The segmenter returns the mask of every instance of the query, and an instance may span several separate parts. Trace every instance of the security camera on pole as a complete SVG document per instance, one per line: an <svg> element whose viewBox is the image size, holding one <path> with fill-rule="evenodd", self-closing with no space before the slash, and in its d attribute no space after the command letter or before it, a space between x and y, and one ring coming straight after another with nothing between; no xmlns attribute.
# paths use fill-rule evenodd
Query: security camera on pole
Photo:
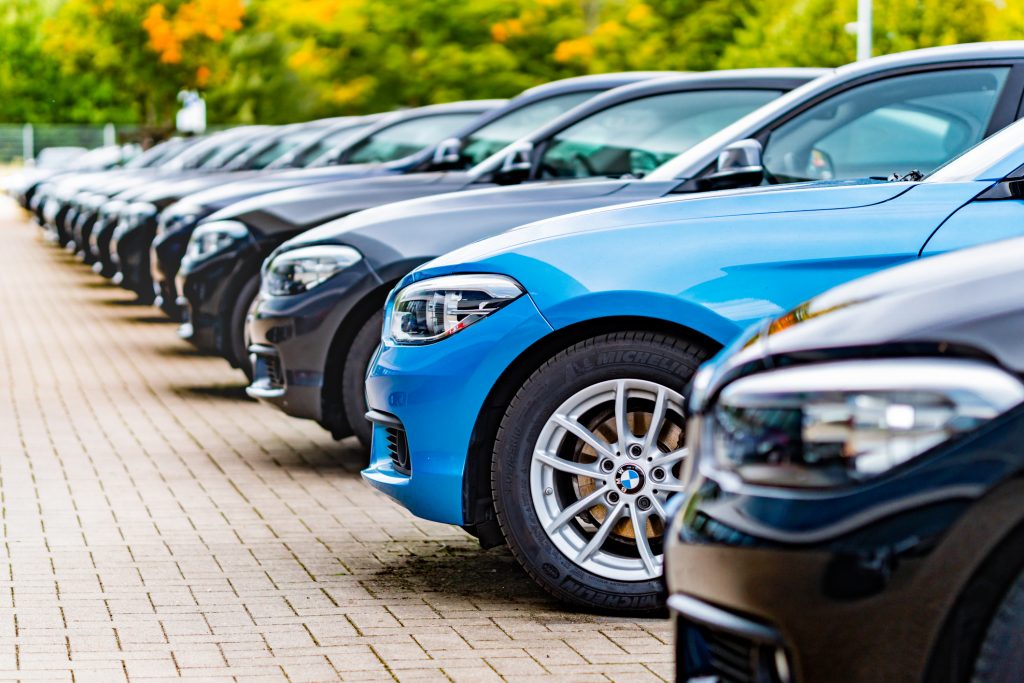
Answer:
<svg viewBox="0 0 1024 683"><path fill-rule="evenodd" d="M183 104L176 115L176 126L177 130L184 133L201 134L206 130L206 107L205 102L199 93L195 91L183 91L178 94L178 100Z"/></svg>

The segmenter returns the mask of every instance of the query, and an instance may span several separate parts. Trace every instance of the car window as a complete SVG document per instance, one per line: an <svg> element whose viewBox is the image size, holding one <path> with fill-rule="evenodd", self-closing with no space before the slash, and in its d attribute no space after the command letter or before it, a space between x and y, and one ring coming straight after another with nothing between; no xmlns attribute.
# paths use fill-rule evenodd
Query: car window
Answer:
<svg viewBox="0 0 1024 683"><path fill-rule="evenodd" d="M916 170L928 173L983 139L1009 73L1009 67L959 69L902 75L857 86L813 106L771 132L764 151L764 164L771 178L782 182L879 177Z"/></svg>
<svg viewBox="0 0 1024 683"><path fill-rule="evenodd" d="M467 137L460 154L467 167L477 164L524 136L595 95L597 91L588 91L564 94L528 104L489 123Z"/></svg>
<svg viewBox="0 0 1024 683"><path fill-rule="evenodd" d="M321 133L320 129L313 129L307 128L297 130L280 136L250 159L244 163L244 168L259 170L264 168L279 158L301 146L308 143Z"/></svg>
<svg viewBox="0 0 1024 683"><path fill-rule="evenodd" d="M254 141L248 137L231 141L220 147L212 154L205 157L197 166L207 169L218 169L223 167L238 157L250 147Z"/></svg>
<svg viewBox="0 0 1024 683"><path fill-rule="evenodd" d="M292 161L291 165L297 167L303 167L314 163L322 156L337 149L353 138L356 134L365 130L366 125L356 125L337 130L327 135L299 152Z"/></svg>
<svg viewBox="0 0 1024 683"><path fill-rule="evenodd" d="M451 136L479 115L471 113L455 113L451 114L441 114L400 122L381 130L355 145L344 161L351 164L393 161L414 154Z"/></svg>
<svg viewBox="0 0 1024 683"><path fill-rule="evenodd" d="M780 95L779 90L735 90L694 91L656 95L614 105L571 126L554 137L540 160L539 173L540 178L575 178L605 176L618 177L628 176L641 177L698 142Z"/></svg>

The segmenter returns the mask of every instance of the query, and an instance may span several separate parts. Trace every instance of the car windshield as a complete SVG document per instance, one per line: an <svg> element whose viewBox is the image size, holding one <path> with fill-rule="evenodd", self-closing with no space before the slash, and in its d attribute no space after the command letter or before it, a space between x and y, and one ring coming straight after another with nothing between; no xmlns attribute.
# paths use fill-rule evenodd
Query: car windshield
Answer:
<svg viewBox="0 0 1024 683"><path fill-rule="evenodd" d="M539 177L553 179L595 177L642 177L693 145L781 94L776 90L735 89L680 92L656 95L611 106L567 128L553 138L540 159Z"/></svg>
<svg viewBox="0 0 1024 683"><path fill-rule="evenodd" d="M316 164L323 157L337 151L345 146L359 134L366 130L369 124L358 124L335 130L297 153L289 165L293 167L304 167Z"/></svg>
<svg viewBox="0 0 1024 683"><path fill-rule="evenodd" d="M343 162L349 164L384 162L397 160L412 155L453 135L479 115L478 113L461 113L439 114L403 121L378 131L354 146Z"/></svg>
<svg viewBox="0 0 1024 683"><path fill-rule="evenodd" d="M884 179L894 173L929 172L983 139L1009 71L1006 67L955 69L900 75L853 87L807 109L772 131L764 147L764 166L771 179L778 182L791 182L875 177Z"/></svg>
<svg viewBox="0 0 1024 683"><path fill-rule="evenodd" d="M211 154L204 156L202 161L198 165L199 168L210 169L217 169L222 168L250 148L255 141L253 136L246 135L241 137L233 138L228 142L220 146Z"/></svg>
<svg viewBox="0 0 1024 683"><path fill-rule="evenodd" d="M924 182L964 182L983 178L984 174L1009 156L1018 154L1024 134L1024 118L1004 128L984 141L964 152L926 177Z"/></svg>
<svg viewBox="0 0 1024 683"><path fill-rule="evenodd" d="M265 168L271 163L299 147L309 143L322 133L322 127L314 126L305 126L282 134L277 137L257 151L250 157L240 162L240 168L251 170L260 170Z"/></svg>
<svg viewBox="0 0 1024 683"><path fill-rule="evenodd" d="M489 123L466 137L460 153L465 168L476 165L515 141L597 94L597 91L584 91L565 94L551 97L525 105Z"/></svg>

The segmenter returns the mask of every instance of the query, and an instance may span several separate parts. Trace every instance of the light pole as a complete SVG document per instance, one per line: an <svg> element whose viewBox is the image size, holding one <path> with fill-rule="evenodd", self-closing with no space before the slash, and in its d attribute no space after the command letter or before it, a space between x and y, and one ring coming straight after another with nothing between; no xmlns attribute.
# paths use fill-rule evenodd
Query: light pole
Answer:
<svg viewBox="0 0 1024 683"><path fill-rule="evenodd" d="M857 35L857 61L868 59L872 56L873 7L873 0L858 0Z"/></svg>

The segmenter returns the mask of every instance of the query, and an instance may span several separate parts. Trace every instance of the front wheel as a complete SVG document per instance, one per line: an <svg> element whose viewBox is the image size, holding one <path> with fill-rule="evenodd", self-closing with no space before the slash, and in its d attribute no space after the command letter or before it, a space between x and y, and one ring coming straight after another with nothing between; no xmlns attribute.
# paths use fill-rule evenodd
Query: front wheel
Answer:
<svg viewBox="0 0 1024 683"><path fill-rule="evenodd" d="M225 346L229 361L233 366L242 370L250 381L253 379L253 371L248 352L249 338L247 324L247 315L259 291L260 285L260 277L256 276L247 281L240 291L231 309L228 331L229 338Z"/></svg>
<svg viewBox="0 0 1024 683"><path fill-rule="evenodd" d="M345 415L353 433L364 447L369 447L372 433L372 428L366 417L368 409L365 392L365 381L367 370L373 355L380 343L384 312L378 311L367 320L356 334L347 352L342 375L342 404Z"/></svg>
<svg viewBox="0 0 1024 683"><path fill-rule="evenodd" d="M537 582L557 598L593 609L643 613L661 608L663 547L661 541L667 521L666 502L682 490L682 466L686 457L683 389L708 353L706 348L661 334L632 332L602 335L577 344L553 357L532 375L519 390L502 419L492 456L492 492L499 524L516 558Z"/></svg>

